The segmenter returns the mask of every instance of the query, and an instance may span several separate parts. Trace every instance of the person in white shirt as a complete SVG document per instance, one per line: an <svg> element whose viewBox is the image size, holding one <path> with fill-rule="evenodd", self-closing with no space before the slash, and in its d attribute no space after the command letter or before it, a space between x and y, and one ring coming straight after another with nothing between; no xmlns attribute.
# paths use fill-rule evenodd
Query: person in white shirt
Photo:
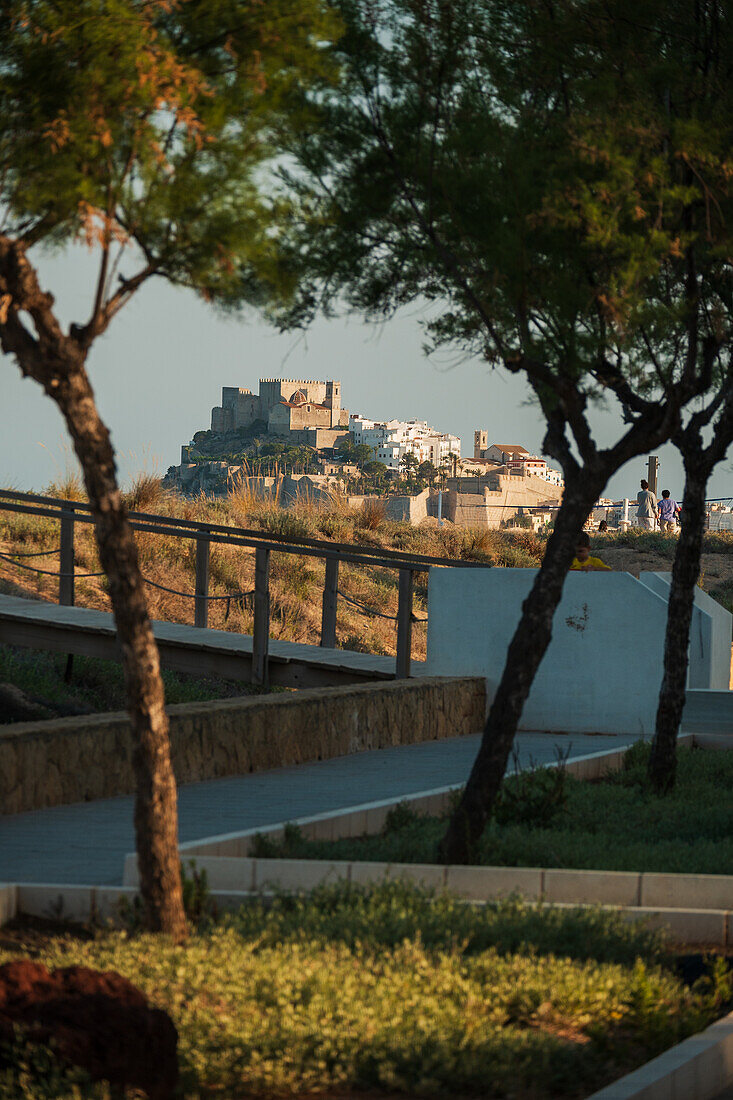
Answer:
<svg viewBox="0 0 733 1100"><path fill-rule="evenodd" d="M655 529L657 517L657 510L658 506L656 496L649 488L648 481L641 479L641 489L637 496L637 526L651 530Z"/></svg>

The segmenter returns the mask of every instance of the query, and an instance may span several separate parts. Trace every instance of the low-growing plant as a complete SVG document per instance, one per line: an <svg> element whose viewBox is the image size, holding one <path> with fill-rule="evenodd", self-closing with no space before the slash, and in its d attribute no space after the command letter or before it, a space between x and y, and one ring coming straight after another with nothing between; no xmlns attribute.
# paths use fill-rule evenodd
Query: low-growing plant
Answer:
<svg viewBox="0 0 733 1100"><path fill-rule="evenodd" d="M179 1033L180 1099L353 1094L366 1089L376 1095L513 1097L517 1100L579 1099L712 1021L731 992L726 968L712 966L705 978L690 989L665 964L662 938L614 914L592 909L552 909L511 899L476 907L396 881L365 888L344 883L321 887L308 896L279 894L265 902L257 899L193 935L184 948L148 935L101 931L89 940L50 940L37 954L48 967L80 965L122 973L171 1016ZM4 1097L73 1100L107 1096L79 1080L70 1091L54 1063L29 1064L29 1059L6 1070ZM4 949L0 963L12 956Z"/></svg>
<svg viewBox="0 0 733 1100"><path fill-rule="evenodd" d="M515 548L524 551L536 564L542 561L546 544L539 539L533 530L519 530L510 533L510 537Z"/></svg>
<svg viewBox="0 0 733 1100"><path fill-rule="evenodd" d="M162 478L153 472L141 471L134 475L131 480L129 489L123 495L128 509L133 512L140 512L161 511L169 493L163 486Z"/></svg>
<svg viewBox="0 0 733 1100"><path fill-rule="evenodd" d="M66 655L0 646L0 681L13 684L35 701L60 715L124 710L127 705L123 670L117 662L75 655L71 680L65 680ZM203 701L251 693L252 687L247 683L235 683L214 678L205 678L164 670L162 674L168 704Z"/></svg>
<svg viewBox="0 0 733 1100"><path fill-rule="evenodd" d="M473 862L488 865L721 874L733 874L733 751L711 753L682 746L679 750L679 781L673 793L659 797L647 789L644 759L649 746L638 745L628 753L626 769L589 784L566 774L563 780L541 770L527 778L527 805L515 794L502 807L502 820L491 819L473 855ZM328 841L302 839L296 854L298 858L352 861L356 860L434 864L438 862L438 844L445 831L445 817L418 816L412 821L406 817L403 827L374 835ZM511 792L516 776L506 782Z"/></svg>
<svg viewBox="0 0 733 1100"><path fill-rule="evenodd" d="M713 588L711 588L709 594L713 598L730 612L733 613L733 580L726 580L717 585Z"/></svg>
<svg viewBox="0 0 733 1100"><path fill-rule="evenodd" d="M363 502L361 509L356 513L356 522L357 526L365 530L376 531L385 523L387 513L385 504L380 500L374 500L368 499Z"/></svg>
<svg viewBox="0 0 733 1100"><path fill-rule="evenodd" d="M528 767L521 768L516 750L514 754L514 775L506 779L495 802L493 815L498 825L524 825L537 828L546 828L557 819L567 805L566 764L567 756L558 759L556 767L550 768L537 766L532 760Z"/></svg>
<svg viewBox="0 0 733 1100"><path fill-rule="evenodd" d="M187 918L195 928L201 929L215 923L219 916L218 908L212 897L209 885L206 869L198 869L194 860L190 860L187 865L182 861L181 866L181 874L184 910Z"/></svg>
<svg viewBox="0 0 733 1100"><path fill-rule="evenodd" d="M496 554L496 565L508 568L536 568L538 563L538 559L520 546L506 546Z"/></svg>

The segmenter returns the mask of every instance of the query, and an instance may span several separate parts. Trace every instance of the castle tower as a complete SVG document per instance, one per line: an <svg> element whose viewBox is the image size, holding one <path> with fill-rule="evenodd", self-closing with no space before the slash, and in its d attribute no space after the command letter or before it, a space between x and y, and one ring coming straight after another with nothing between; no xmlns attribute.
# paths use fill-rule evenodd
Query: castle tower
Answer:
<svg viewBox="0 0 733 1100"><path fill-rule="evenodd" d="M488 448L488 433L484 430L475 430L474 435L474 458L479 460L484 457L484 453Z"/></svg>
<svg viewBox="0 0 733 1100"><path fill-rule="evenodd" d="M326 381L326 394L324 404L331 409L331 427L339 426L340 422L341 402L340 381Z"/></svg>

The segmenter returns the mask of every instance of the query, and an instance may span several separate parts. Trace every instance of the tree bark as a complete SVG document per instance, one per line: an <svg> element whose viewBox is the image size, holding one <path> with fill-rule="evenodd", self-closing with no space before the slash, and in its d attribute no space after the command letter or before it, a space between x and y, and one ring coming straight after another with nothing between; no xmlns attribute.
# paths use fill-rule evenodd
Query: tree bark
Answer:
<svg viewBox="0 0 733 1100"><path fill-rule="evenodd" d="M685 702L690 630L696 585L699 577L701 552L705 520L705 495L711 468L702 455L702 446L683 452L685 483L681 528L673 565L665 638L663 677L655 723L655 732L647 772L650 785L659 793L665 793L674 787L676 776L676 743Z"/></svg>
<svg viewBox="0 0 733 1100"><path fill-rule="evenodd" d="M57 404L67 424L82 471L93 516L101 565L107 575L118 638L121 643L133 740L133 767L136 780L135 827L141 886L147 928L168 933L179 943L189 935L184 911L178 843L176 786L171 764L169 734L157 648L151 628L135 541L117 483L114 454L108 430L99 415L85 365L90 340L80 340L73 325L70 335L63 332L55 315L53 296L41 290L34 267L28 262L23 244L0 235L0 345L5 353L15 355L23 375L33 378ZM36 335L22 322L23 311L31 318Z"/></svg>
<svg viewBox="0 0 733 1100"><path fill-rule="evenodd" d="M93 514L101 564L107 576L118 637L121 645L133 739L133 765L136 783L134 818L141 888L147 928L169 934L179 943L189 934L183 906L178 837L176 786L170 756L169 730L157 646L151 629L136 545L116 479L116 469L109 433L98 413L87 373L81 361L66 372L66 376L53 390L54 397L66 421L82 470Z"/></svg>
<svg viewBox="0 0 733 1100"><path fill-rule="evenodd" d="M179 943L189 934L183 906L178 837L176 785L171 763L169 733L158 652L149 619L135 540L116 479L116 468L109 433L96 408L93 392L82 361L66 370L65 376L51 391L64 417L79 460L93 513L100 561L109 581L109 592L122 653L133 738L133 765L136 783L134 818L141 888L147 927L170 935Z"/></svg>
<svg viewBox="0 0 733 1100"><path fill-rule="evenodd" d="M449 823L448 829L440 845L440 859L446 863L465 863L470 861L490 816L495 798L501 786L519 721L537 670L551 640L554 614L560 601L566 575L574 555L578 535L605 485L610 472L604 468L591 471L582 469L566 480L563 498L541 567L522 609L522 615L509 647L505 667L486 722L480 748L462 797Z"/></svg>

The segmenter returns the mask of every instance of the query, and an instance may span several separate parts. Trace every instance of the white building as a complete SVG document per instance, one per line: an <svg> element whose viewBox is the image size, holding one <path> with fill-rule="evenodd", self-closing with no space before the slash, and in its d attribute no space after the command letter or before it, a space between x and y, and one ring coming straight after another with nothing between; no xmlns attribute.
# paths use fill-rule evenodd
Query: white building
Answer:
<svg viewBox="0 0 733 1100"><path fill-rule="evenodd" d="M460 458L461 438L445 433L440 433L428 426L427 422L418 420L377 422L352 414L349 420L349 427L356 445L362 444L368 446L374 453L375 459L395 471L400 471L403 456L410 454L420 463L429 461L437 468L450 463L452 454Z"/></svg>
<svg viewBox="0 0 733 1100"><path fill-rule="evenodd" d="M542 478L550 484L562 487L564 482L560 472L547 464L546 460L540 457L528 454L522 457L517 456L506 461L505 465L511 470L517 470L524 476L531 475Z"/></svg>

